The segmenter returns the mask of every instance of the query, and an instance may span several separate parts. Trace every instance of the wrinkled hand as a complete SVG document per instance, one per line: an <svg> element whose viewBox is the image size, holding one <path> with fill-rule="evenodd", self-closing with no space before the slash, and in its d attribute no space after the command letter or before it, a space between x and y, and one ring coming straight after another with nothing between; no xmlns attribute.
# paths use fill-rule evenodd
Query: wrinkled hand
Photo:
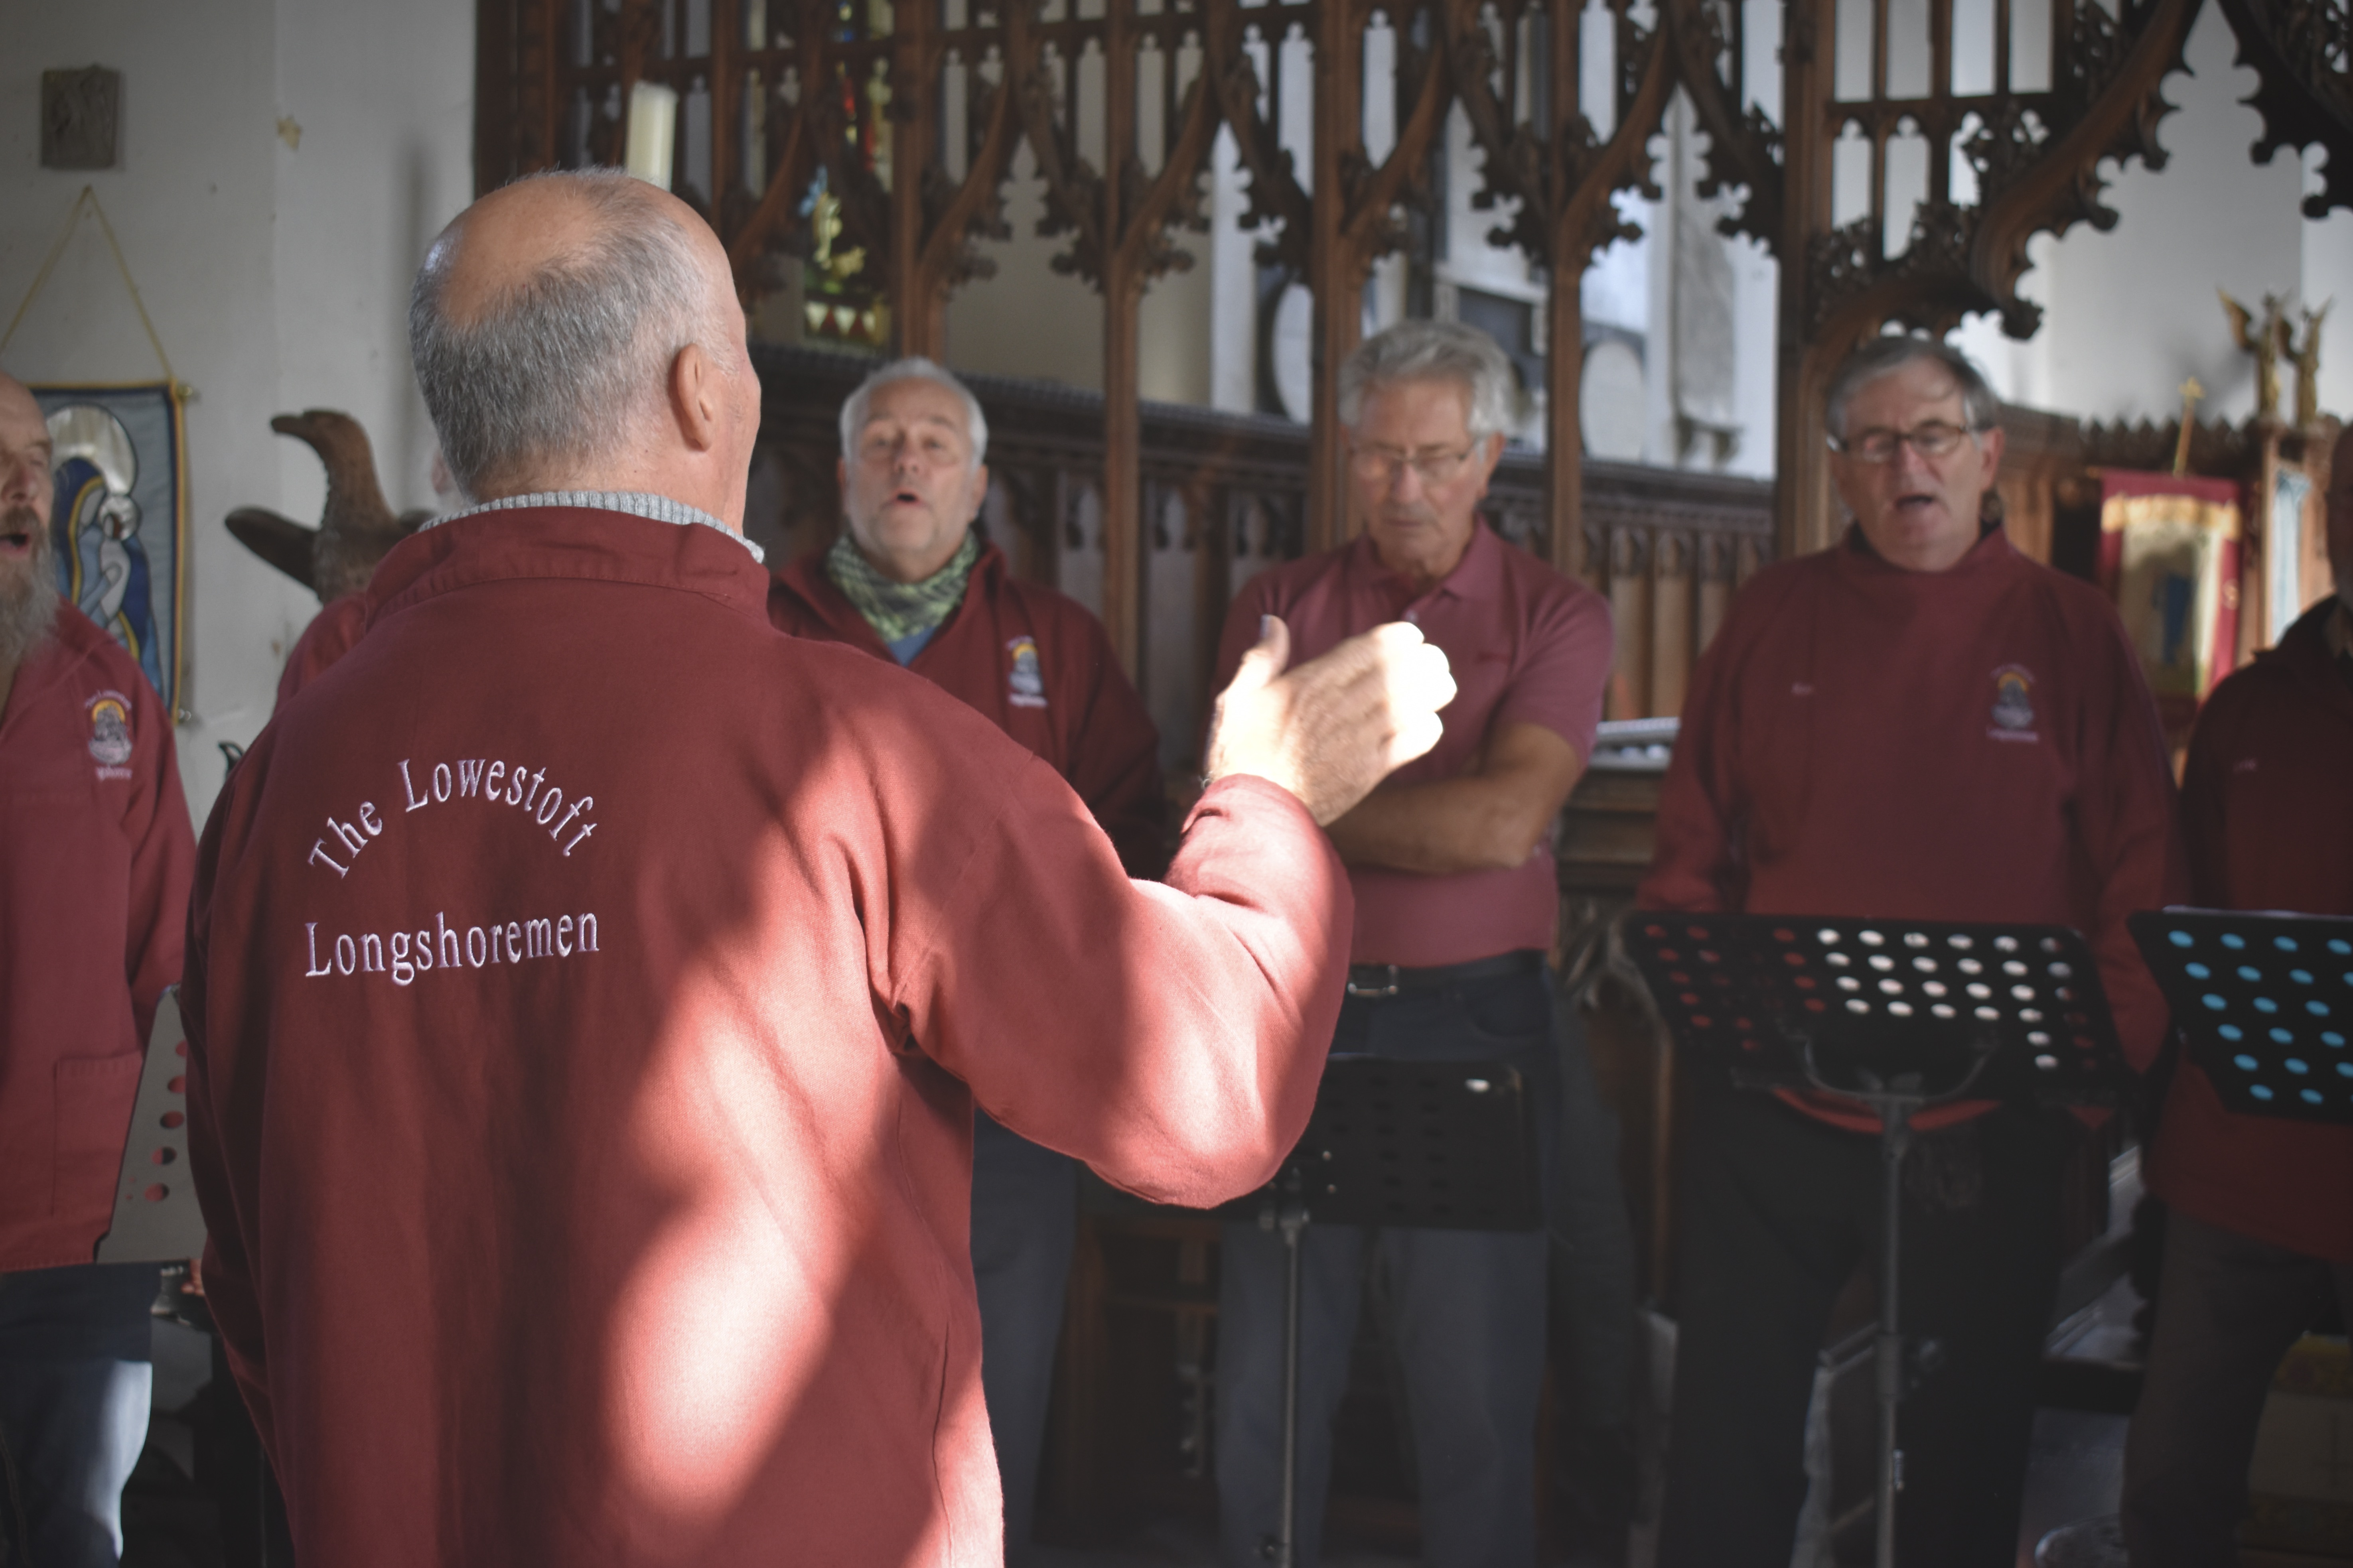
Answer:
<svg viewBox="0 0 2353 1568"><path fill-rule="evenodd" d="M1444 654L1407 622L1387 623L1286 672L1291 637L1282 619L1266 616L1261 640L1242 659L1232 682L1218 699L1208 748L1206 772L1210 782L1234 773L1261 775L1299 797L1319 825L1327 825L1356 805L1394 769L1431 750L1442 733L1438 713L1457 693Z"/></svg>

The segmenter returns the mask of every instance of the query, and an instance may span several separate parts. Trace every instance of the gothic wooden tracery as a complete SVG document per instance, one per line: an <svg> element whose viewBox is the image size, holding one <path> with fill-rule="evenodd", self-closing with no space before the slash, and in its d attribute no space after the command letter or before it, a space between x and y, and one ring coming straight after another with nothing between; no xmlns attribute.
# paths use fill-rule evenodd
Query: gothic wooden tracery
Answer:
<svg viewBox="0 0 2353 1568"><path fill-rule="evenodd" d="M1939 331L1980 310L2025 334L2038 311L2018 290L2033 236L2116 221L2100 201L2102 159L2164 162L2156 132L2199 0L480 0L477 184L485 189L534 167L619 162L634 89L653 82L676 92L677 190L713 222L747 301L798 279L813 336L940 355L949 295L989 267L975 242L1004 232L1002 193L1024 142L1047 189L1044 233L1062 242L1056 263L1103 296L1104 620L1131 667L1137 659L1145 489L1136 402L1138 306L1155 278L1188 263L1184 234L1202 223L1202 179L1220 128L1231 133L1262 256L1311 291L1313 393L1305 545L1316 549L1344 534L1345 482L1333 372L1362 335L1367 276L1402 241L1451 110L1459 105L1484 164L1477 205L1495 210L1497 233L1551 279L1578 278L1598 250L1629 231L1619 193L1653 190L1650 143L1678 91L1706 145L1704 195L1731 197L1725 229L1757 240L1780 262L1777 532L1785 554L1826 543L1832 525L1819 405L1827 372L1853 342L1894 321ZM2345 0L2218 0L2261 79L2262 159L2279 148L2326 147L2326 184L2306 211L2353 205L2353 34ZM1546 540L1563 569L1603 574L1583 542L1578 390L1587 337L1576 287L1554 287L1546 318ZM1302 168L1280 132L1301 82L1280 63L1294 39L1312 51L1312 146ZM1377 72L1366 40L1377 26L1395 42Z"/></svg>

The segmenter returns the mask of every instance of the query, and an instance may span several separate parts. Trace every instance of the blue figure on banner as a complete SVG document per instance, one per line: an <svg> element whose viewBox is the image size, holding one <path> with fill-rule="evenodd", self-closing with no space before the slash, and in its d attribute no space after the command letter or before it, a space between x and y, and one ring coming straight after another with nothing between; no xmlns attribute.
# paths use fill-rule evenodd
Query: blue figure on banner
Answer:
<svg viewBox="0 0 2353 1568"><path fill-rule="evenodd" d="M52 513L60 593L131 652L156 690L164 689L160 645L153 616L149 556L140 537L141 511L132 493L137 478L137 456L131 436L112 412L90 404L76 404L56 410L47 420L53 443L54 506Z"/></svg>

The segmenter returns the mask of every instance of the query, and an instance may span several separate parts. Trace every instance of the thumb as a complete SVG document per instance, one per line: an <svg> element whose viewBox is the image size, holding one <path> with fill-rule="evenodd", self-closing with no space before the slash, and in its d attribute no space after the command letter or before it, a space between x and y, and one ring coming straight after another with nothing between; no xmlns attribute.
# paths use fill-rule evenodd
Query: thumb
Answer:
<svg viewBox="0 0 2353 1568"><path fill-rule="evenodd" d="M1227 691L1242 692L1261 689L1282 674L1289 663L1290 639L1287 626L1279 616L1268 615L1261 616L1261 638L1241 658Z"/></svg>

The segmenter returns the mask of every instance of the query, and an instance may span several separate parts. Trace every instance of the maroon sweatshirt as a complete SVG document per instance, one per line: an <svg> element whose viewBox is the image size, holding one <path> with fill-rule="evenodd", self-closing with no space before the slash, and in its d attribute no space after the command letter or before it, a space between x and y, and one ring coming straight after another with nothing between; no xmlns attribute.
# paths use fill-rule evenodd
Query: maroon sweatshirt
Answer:
<svg viewBox="0 0 2353 1568"><path fill-rule="evenodd" d="M2302 616L2274 648L2224 680L2207 701L2194 729L2183 784L2194 903L2209 908L2353 916L2353 695L2326 644L2326 624L2339 607L2333 596ZM2234 1113L2223 1108L2204 1071L2185 1056L2169 1089L2149 1166L2151 1190L2197 1219L2302 1254L2340 1263L2353 1262L2353 1129Z"/></svg>
<svg viewBox="0 0 2353 1568"><path fill-rule="evenodd" d="M164 987L179 978L195 841L178 775L171 719L131 656L71 605L59 605L55 632L18 668L0 725L0 1272L86 1263L111 1224L113 1192L154 1009Z"/></svg>
<svg viewBox="0 0 2353 1568"><path fill-rule="evenodd" d="M2170 773L2150 695L2113 608L2094 587L2027 560L1996 529L1946 573L1906 572L1860 547L1853 529L1841 546L1767 569L1744 586L1694 672L1659 808L1656 856L1636 898L1647 909L2065 924L2091 940L2127 1057L2146 1067L2163 1039L2168 1011L2123 922L2129 913L2176 901L2184 884ZM1806 1109L1861 1130L1876 1122L1809 1100ZM1980 1102L1922 1116L1926 1129L1984 1108Z"/></svg>
<svg viewBox="0 0 2353 1568"><path fill-rule="evenodd" d="M279 681L273 711L283 708L293 695L348 652L364 630L366 604L364 593L347 595L323 605L290 650Z"/></svg>
<svg viewBox="0 0 2353 1568"><path fill-rule="evenodd" d="M1157 764L1157 731L1093 614L1052 588L1015 578L1000 549L986 545L970 572L964 599L906 668L984 715L1065 778L1111 838L1131 876L1155 877L1165 862L1166 795ZM895 665L896 661L870 625L825 574L821 556L797 561L776 575L768 594L767 611L772 624L788 635L841 642Z"/></svg>
<svg viewBox="0 0 2353 1568"><path fill-rule="evenodd" d="M286 1491L299 1555L332 1564L996 1563L1003 1548L967 1246L972 1107L1155 1200L1207 1205L1262 1182L1303 1128L1339 1003L1350 910L1344 870L1298 801L1262 779L1229 779L1203 796L1166 886L1131 883L1081 801L1050 769L958 701L860 653L779 635L765 620L766 573L721 531L598 511L546 508L461 517L397 544L372 582L364 639L273 720L227 784L204 836L189 950L192 1154L211 1233L206 1285L233 1367Z"/></svg>

